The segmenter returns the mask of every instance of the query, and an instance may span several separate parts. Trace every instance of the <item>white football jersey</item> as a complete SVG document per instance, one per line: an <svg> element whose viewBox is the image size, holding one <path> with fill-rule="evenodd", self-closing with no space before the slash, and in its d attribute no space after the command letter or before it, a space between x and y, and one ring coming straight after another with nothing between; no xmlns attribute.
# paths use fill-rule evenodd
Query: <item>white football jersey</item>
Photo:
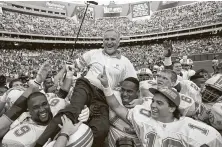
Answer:
<svg viewBox="0 0 222 147"><path fill-rule="evenodd" d="M132 126L127 123L117 116L115 112L113 112L110 108L109 112L110 128L110 130L108 135L108 139L109 147L116 147L116 141L120 138L126 137L131 138L132 138L137 145L141 145L140 144L139 140ZM120 92L116 91L114 91L116 98L122 106L123 105L122 102L120 94Z"/></svg>
<svg viewBox="0 0 222 147"><path fill-rule="evenodd" d="M209 116L209 121L211 125L212 126L216 129L218 130L222 130L222 101L215 103L211 108L211 110Z"/></svg>
<svg viewBox="0 0 222 147"><path fill-rule="evenodd" d="M20 117L13 122L10 127L10 131L7 133L3 139L3 144L8 145L8 147L32 147L35 143L39 137L44 131L46 127L46 126L37 125L31 118L30 114L28 112L24 112ZM67 104L66 100L56 97L49 99L50 108L52 112L53 116L55 116L59 110L65 108L65 107ZM20 136L19 134L20 132Z"/></svg>
<svg viewBox="0 0 222 147"><path fill-rule="evenodd" d="M48 101L50 106L51 111L54 117L58 112L58 111L65 108L69 103L69 102L64 99L56 97L52 98Z"/></svg>
<svg viewBox="0 0 222 147"><path fill-rule="evenodd" d="M190 97L194 99L195 102L200 103L202 102L202 98L200 93L201 89L193 82L189 80L182 80L181 82L180 80L181 89L180 93Z"/></svg>
<svg viewBox="0 0 222 147"><path fill-rule="evenodd" d="M85 124L81 124L78 129L75 133L69 136L69 139L65 147L91 147L93 142L93 133L91 129L86 125ZM56 141L56 140L53 141L48 144L46 144L42 147L53 147Z"/></svg>
<svg viewBox="0 0 222 147"><path fill-rule="evenodd" d="M183 94L180 94L179 92L180 98L180 102L179 109L182 115L185 116L194 116L192 115L196 114L196 106L195 102L192 97L187 96Z"/></svg>
<svg viewBox="0 0 222 147"><path fill-rule="evenodd" d="M157 88L157 84L156 80L145 80L147 81L142 81L138 84L140 84L140 96L143 97L153 97L153 94L151 92L150 93L148 89L151 88Z"/></svg>
<svg viewBox="0 0 222 147"><path fill-rule="evenodd" d="M185 70L182 69L181 71L183 75L184 76L182 76L184 80L189 80L191 76L195 75L195 71L191 69L187 70L189 71Z"/></svg>
<svg viewBox="0 0 222 147"><path fill-rule="evenodd" d="M1 98L1 99L5 99L6 101L6 102L5 106L6 110L10 109L11 107L18 98L24 93L24 89L16 87L17 88L12 88L10 89L5 93L4 94ZM0 101L4 101L2 100L0 100Z"/></svg>
<svg viewBox="0 0 222 147"><path fill-rule="evenodd" d="M175 120L174 122L168 123L164 123L157 121L152 118L151 117L151 112L143 107L139 105L128 111L128 113L127 118L131 124L132 124L137 134L142 142L143 147L196 147L200 147L200 146L205 144L211 147L221 147L222 145L222 138L220 134L213 128L201 122L193 120L194 119L187 117L183 117L179 119L181 120Z"/></svg>
<svg viewBox="0 0 222 147"><path fill-rule="evenodd" d="M44 126L38 125L31 120L31 118L26 118L26 119L23 123L16 126L8 131L6 135L4 137L2 141L3 145L4 145L7 147L32 147L36 144L35 143L40 136L44 131L46 127L47 126Z"/></svg>

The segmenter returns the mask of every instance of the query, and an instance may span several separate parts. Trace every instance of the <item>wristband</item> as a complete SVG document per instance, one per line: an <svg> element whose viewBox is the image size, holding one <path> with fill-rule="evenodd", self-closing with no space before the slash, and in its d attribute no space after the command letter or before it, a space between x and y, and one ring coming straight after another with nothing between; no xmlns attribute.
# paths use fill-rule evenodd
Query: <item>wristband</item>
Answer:
<svg viewBox="0 0 222 147"><path fill-rule="evenodd" d="M113 95L113 93L112 89L109 87L105 88L103 90L105 96L109 96Z"/></svg>
<svg viewBox="0 0 222 147"><path fill-rule="evenodd" d="M60 133L59 136L63 136L67 138L68 141L69 139L69 135L68 135L65 133Z"/></svg>

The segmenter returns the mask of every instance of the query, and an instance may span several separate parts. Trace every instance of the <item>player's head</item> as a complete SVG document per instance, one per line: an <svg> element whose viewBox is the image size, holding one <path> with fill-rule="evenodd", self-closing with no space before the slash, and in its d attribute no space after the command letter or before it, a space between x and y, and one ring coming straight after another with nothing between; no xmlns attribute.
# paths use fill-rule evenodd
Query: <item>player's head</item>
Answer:
<svg viewBox="0 0 222 147"><path fill-rule="evenodd" d="M173 71L178 75L180 75L182 68L182 66L180 62L178 61L174 61L172 64L173 67Z"/></svg>
<svg viewBox="0 0 222 147"><path fill-rule="evenodd" d="M157 85L159 88L164 87L172 87L176 84L177 78L177 74L173 71L169 69L165 69L157 73Z"/></svg>
<svg viewBox="0 0 222 147"><path fill-rule="evenodd" d="M9 89L5 86L1 86L3 87L0 87L0 96L4 95L4 93Z"/></svg>
<svg viewBox="0 0 222 147"><path fill-rule="evenodd" d="M203 89L204 86L206 81L209 79L209 73L204 69L200 69L196 71L195 74L196 75L191 76L190 80L196 84L199 88Z"/></svg>
<svg viewBox="0 0 222 147"><path fill-rule="evenodd" d="M183 69L187 70L191 69L192 65L193 65L193 61L192 60L187 58L187 56L183 56L183 59L180 60L180 62L182 66Z"/></svg>
<svg viewBox="0 0 222 147"><path fill-rule="evenodd" d="M27 104L32 120L40 124L49 124L47 123L51 120L52 116L52 113L50 109L50 106L45 95L46 94L44 94L40 92L35 92L31 94L28 98Z"/></svg>
<svg viewBox="0 0 222 147"><path fill-rule="evenodd" d="M9 88L18 87L23 87L23 83L22 83L21 79L13 79L9 84Z"/></svg>
<svg viewBox="0 0 222 147"><path fill-rule="evenodd" d="M110 30L106 30L104 34L103 43L104 48L105 52L109 55L112 55L116 53L120 42L120 34L117 30L113 29L108 29Z"/></svg>
<svg viewBox="0 0 222 147"><path fill-rule="evenodd" d="M140 81L152 80L153 78L151 70L147 68L143 68L139 70L137 74L139 81L142 82Z"/></svg>
<svg viewBox="0 0 222 147"><path fill-rule="evenodd" d="M139 82L136 78L132 77L129 77L125 79L121 84L121 90L120 90L122 102L124 106L126 105L130 105L128 104L133 100L138 98L139 94Z"/></svg>
<svg viewBox="0 0 222 147"><path fill-rule="evenodd" d="M175 89L171 88L163 88L157 89L151 88L149 89L154 96L152 100L151 107L151 116L156 120L167 123L167 122L171 122L175 118L179 119L180 117L180 112L178 106L179 108L180 102L180 98L179 94Z"/></svg>
<svg viewBox="0 0 222 147"><path fill-rule="evenodd" d="M45 92L47 93L51 93L48 91L53 85L53 81L51 77L49 76L47 76L43 84L44 86Z"/></svg>
<svg viewBox="0 0 222 147"><path fill-rule="evenodd" d="M216 74L216 75L212 77L205 82L205 85L201 92L202 94L202 98L203 102L214 102L219 101L222 95L222 74Z"/></svg>

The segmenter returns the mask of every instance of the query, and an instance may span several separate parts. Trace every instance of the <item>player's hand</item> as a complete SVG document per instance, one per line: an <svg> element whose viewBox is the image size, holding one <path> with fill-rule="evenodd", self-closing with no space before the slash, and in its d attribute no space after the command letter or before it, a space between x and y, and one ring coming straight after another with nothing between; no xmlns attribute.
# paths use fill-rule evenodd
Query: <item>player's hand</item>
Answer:
<svg viewBox="0 0 222 147"><path fill-rule="evenodd" d="M125 107L131 109L135 107L137 105L142 105L143 103L143 99L139 98L141 99L135 99L128 104L130 105L125 105Z"/></svg>
<svg viewBox="0 0 222 147"><path fill-rule="evenodd" d="M36 92L40 90L41 88L42 90L42 87L34 82L36 80L29 80L28 83L29 88L33 89L32 90L32 92Z"/></svg>
<svg viewBox="0 0 222 147"><path fill-rule="evenodd" d="M51 69L50 62L49 61L45 61L43 64L43 66L42 64L38 72L35 80L36 82L41 84L43 81L44 83L44 81L46 78L48 74L48 73Z"/></svg>
<svg viewBox="0 0 222 147"><path fill-rule="evenodd" d="M173 50L172 43L171 41L166 41L166 39L163 43L164 51L164 56L166 57L170 57L172 53Z"/></svg>
<svg viewBox="0 0 222 147"><path fill-rule="evenodd" d="M59 83L63 77L64 74L66 69L65 70L65 65L54 77L54 85L58 86Z"/></svg>
<svg viewBox="0 0 222 147"><path fill-rule="evenodd" d="M100 81L102 85L106 88L109 87L108 80L106 72L106 69L104 65L103 72L103 73L98 75L98 77L97 77Z"/></svg>
<svg viewBox="0 0 222 147"><path fill-rule="evenodd" d="M71 78L72 80L73 75L76 70L74 67L74 65L72 65L72 64L67 62L66 65L66 69L67 75L66 73L66 78Z"/></svg>
<svg viewBox="0 0 222 147"><path fill-rule="evenodd" d="M87 122L89 118L90 114L89 108L85 105L83 111L82 109L80 116L79 114L78 120L82 122Z"/></svg>
<svg viewBox="0 0 222 147"><path fill-rule="evenodd" d="M76 123L78 124L73 124L71 120L65 115L64 114L61 118L62 122L63 125L60 124L58 125L61 129L61 133L64 133L70 136L71 135L73 134L77 131L79 127L82 123L83 122Z"/></svg>

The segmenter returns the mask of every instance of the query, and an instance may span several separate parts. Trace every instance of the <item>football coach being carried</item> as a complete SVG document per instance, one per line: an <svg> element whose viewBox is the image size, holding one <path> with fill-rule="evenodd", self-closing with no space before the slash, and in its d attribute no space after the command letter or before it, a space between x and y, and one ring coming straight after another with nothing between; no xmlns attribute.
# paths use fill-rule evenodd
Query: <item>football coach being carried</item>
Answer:
<svg viewBox="0 0 222 147"><path fill-rule="evenodd" d="M50 138L54 138L54 136L58 133L60 129L57 124L62 124L61 117L64 113L74 123L78 123L78 117L85 104L89 107L91 111L91 115L88 124L92 130L94 136L93 147L102 147L109 130L109 108L107 104L105 96L103 92L103 87L97 77L103 71L103 67L106 66L108 78L110 82L110 87L115 88L118 83L122 81L128 77L133 77L137 78L136 72L132 64L126 57L122 55L118 48L120 41L120 33L113 29L108 29L104 34L103 43L104 49L97 49L89 51L85 53L80 57L74 61L74 65L71 67L75 70L90 67L85 77L81 77L77 79L75 87L70 100L71 104L64 109L59 112L52 120L42 135L37 142L36 147L43 146L46 141Z"/></svg>

